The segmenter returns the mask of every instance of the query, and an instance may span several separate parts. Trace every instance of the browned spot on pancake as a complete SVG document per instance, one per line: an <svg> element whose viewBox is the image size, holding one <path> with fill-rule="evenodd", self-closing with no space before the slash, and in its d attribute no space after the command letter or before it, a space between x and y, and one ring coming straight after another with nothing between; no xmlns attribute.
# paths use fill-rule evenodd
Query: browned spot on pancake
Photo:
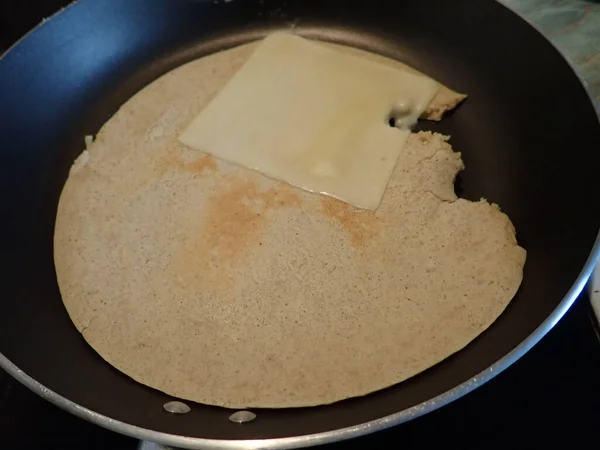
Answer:
<svg viewBox="0 0 600 450"><path fill-rule="evenodd" d="M255 183L244 180L233 180L226 189L218 192L210 201L210 206L207 212L208 221L204 231L206 246L214 251L218 251L220 258L230 258L239 254L250 244L258 244L257 235L269 221L271 217L270 212L276 208L290 206L300 206L300 199L293 189L281 183L265 191L261 191Z"/></svg>
<svg viewBox="0 0 600 450"><path fill-rule="evenodd" d="M267 208L273 209L284 206L291 206L300 207L302 204L302 200L298 194L297 189L285 183L277 181L273 187L260 193L261 198L265 201Z"/></svg>
<svg viewBox="0 0 600 450"><path fill-rule="evenodd" d="M195 161L188 163L180 163L179 168L186 172L190 172L200 174L210 174L217 170L217 163L215 159L211 154L205 154Z"/></svg>
<svg viewBox="0 0 600 450"><path fill-rule="evenodd" d="M301 201L294 189L282 183L276 183L271 189L261 190L254 182L243 179L222 176L224 186L219 187L198 219L199 229L197 234L191 235L182 245L181 252L173 269L178 271L178 275L194 283L201 283L203 288L220 292L236 283L232 277L236 267L244 264L244 255L249 249L261 245L262 236L272 221L274 210L284 207L297 207L301 205Z"/></svg>
<svg viewBox="0 0 600 450"><path fill-rule="evenodd" d="M255 184L244 181L238 181L233 183L226 189L219 192L210 199L210 204L207 214L207 220L203 230L204 238L204 245L213 252L217 252L220 259L229 259L242 251L246 246L252 242L265 223L265 208L261 201L261 196Z"/></svg>
<svg viewBox="0 0 600 450"><path fill-rule="evenodd" d="M321 199L322 212L328 217L335 220L348 234L353 244L357 247L361 247L370 239L374 237L379 233L380 225L380 221L373 211L359 209L339 200L329 197L323 196Z"/></svg>
<svg viewBox="0 0 600 450"><path fill-rule="evenodd" d="M216 160L211 154L199 154L199 158L193 161L185 163L181 155L181 151L176 148L167 148L161 156L161 157L156 160L154 168L154 173L157 178L161 178L167 173L173 171L179 171L202 175L209 175L213 173L218 169Z"/></svg>

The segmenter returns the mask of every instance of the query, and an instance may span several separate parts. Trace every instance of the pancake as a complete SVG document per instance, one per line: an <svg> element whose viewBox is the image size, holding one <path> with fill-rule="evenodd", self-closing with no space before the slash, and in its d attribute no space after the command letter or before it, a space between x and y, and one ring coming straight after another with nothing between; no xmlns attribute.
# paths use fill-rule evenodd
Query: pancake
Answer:
<svg viewBox="0 0 600 450"><path fill-rule="evenodd" d="M495 204L457 199L452 185L457 172L464 168L459 154L453 151L446 136L425 132L412 135L397 164L381 204L376 211L359 210L330 197L311 194L184 147L176 137L246 60L256 43L205 57L173 70L136 94L103 126L93 142L74 163L58 204L54 245L57 278L65 307L82 336L107 362L138 382L182 399L232 408L264 407L281 408L326 404L376 391L416 375L467 345L501 314L521 284L525 252L516 242L514 226ZM465 97L442 87L426 113L434 120Z"/></svg>

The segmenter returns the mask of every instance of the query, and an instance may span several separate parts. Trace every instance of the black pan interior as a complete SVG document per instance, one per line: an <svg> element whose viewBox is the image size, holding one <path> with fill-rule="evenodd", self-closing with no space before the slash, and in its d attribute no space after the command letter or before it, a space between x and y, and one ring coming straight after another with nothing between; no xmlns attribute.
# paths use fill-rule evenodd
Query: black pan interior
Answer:
<svg viewBox="0 0 600 450"><path fill-rule="evenodd" d="M153 430L195 437L226 439L274 438L316 433L359 424L409 408L453 388L496 362L528 336L560 302L581 270L596 237L600 215L600 204L593 196L598 184L594 179L600 160L600 128L588 95L566 62L534 29L494 0L442 0L349 2L338 0L236 0L228 2L168 0L81 0L33 32L0 60L0 175L2 201L2 296L0 302L0 351L32 377L68 399L111 418ZM385 391L327 406L306 409L259 411L257 421L238 427L226 420L231 411L194 404L190 415L170 416L160 407L169 397L134 382L108 365L85 343L68 318L61 301L54 272L52 242L56 205L71 162L83 148L84 135L93 134L132 94L168 70L202 55L255 39L275 29L289 27L306 36L353 45L404 61L455 89L471 94L468 101L440 124L423 123L419 127L451 134L454 148L462 152L466 167L458 186L460 195L473 200L483 197L499 204L515 223L519 241L529 252L522 288L501 319L465 349L422 374Z"/></svg>

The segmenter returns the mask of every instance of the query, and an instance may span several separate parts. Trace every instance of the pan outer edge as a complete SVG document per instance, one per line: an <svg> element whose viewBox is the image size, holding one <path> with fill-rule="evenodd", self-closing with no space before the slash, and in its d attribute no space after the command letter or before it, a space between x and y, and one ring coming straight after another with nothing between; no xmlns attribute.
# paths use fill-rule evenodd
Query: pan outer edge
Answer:
<svg viewBox="0 0 600 450"><path fill-rule="evenodd" d="M575 281L561 302L544 321L524 340L510 352L485 370L463 383L438 396L407 409L384 417L350 427L310 435L260 440L223 440L194 438L160 432L140 427L116 420L79 405L49 389L27 374L0 353L0 367L25 386L46 400L74 415L115 432L143 440L184 449L231 449L235 450L258 449L284 449L299 448L335 442L377 432L408 421L433 411L462 397L501 373L524 355L546 335L568 311L585 287L600 257L600 232L599 232L587 260ZM500 5L519 17L544 38L564 60L581 83L592 105L595 106L595 101L585 81L564 53L531 22L514 9L500 1ZM0 60L4 57L31 33L75 4L74 2L36 26L0 56Z"/></svg>

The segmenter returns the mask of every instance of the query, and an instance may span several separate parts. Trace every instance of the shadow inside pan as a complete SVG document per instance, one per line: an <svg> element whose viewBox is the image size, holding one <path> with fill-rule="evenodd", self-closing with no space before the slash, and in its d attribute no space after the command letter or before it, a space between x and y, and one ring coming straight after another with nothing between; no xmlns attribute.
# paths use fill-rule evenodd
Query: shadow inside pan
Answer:
<svg viewBox="0 0 600 450"><path fill-rule="evenodd" d="M588 256L597 232L600 204L590 198L600 155L600 130L586 92L561 56L534 30L494 1L370 1L354 6L347 2L290 0L277 10L267 1L237 1L225 3L136 0L127 1L81 1L34 32L0 62L0 128L3 211L2 235L3 251L0 351L28 374L61 395L102 415L144 428L185 436L221 439L276 438L323 432L367 422L420 404L472 378L508 353L540 325L567 293ZM410 380L368 396L314 408L256 411L258 419L241 427L228 421L231 410L194 404L191 413L179 417L164 413L161 405L172 398L138 384L111 367L85 343L72 324L62 304L54 272L52 242L56 206L72 160L82 151L84 135L94 134L131 95L162 74L196 57L263 36L273 29L291 27L305 36L352 45L406 62L456 90L470 93L468 101L441 123L422 123L418 126L450 135L454 150L462 152L466 168L460 178L460 196L472 200L486 198L501 205L517 228L519 243L528 250L524 281L519 293L498 321L465 349Z"/></svg>

